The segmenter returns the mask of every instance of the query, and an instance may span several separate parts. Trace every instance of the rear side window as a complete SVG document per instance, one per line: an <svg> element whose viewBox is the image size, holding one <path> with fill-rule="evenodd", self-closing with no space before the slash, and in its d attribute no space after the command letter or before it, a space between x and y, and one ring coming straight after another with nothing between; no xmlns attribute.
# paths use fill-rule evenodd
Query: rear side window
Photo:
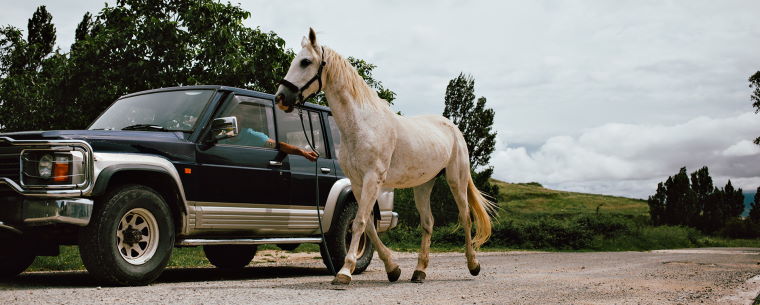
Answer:
<svg viewBox="0 0 760 305"><path fill-rule="evenodd" d="M309 144L313 137L313 147L322 157L326 157L325 152L325 143L322 131L320 117L318 112L310 111L303 111L303 122L297 111L289 113L282 113L281 122L278 123L281 140L289 144L308 150L313 149ZM304 127L309 138L309 142L304 135Z"/></svg>
<svg viewBox="0 0 760 305"><path fill-rule="evenodd" d="M329 114L328 119L330 130L333 144L335 152L335 159L338 159L339 150L341 143L340 132L338 127L333 116Z"/></svg>

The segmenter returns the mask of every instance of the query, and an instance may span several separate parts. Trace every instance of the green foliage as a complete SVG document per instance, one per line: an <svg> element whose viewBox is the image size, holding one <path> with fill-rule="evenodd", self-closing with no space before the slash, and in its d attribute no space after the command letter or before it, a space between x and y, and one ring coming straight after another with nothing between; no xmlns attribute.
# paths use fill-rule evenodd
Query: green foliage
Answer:
<svg viewBox="0 0 760 305"><path fill-rule="evenodd" d="M750 77L749 79L749 87L754 89L750 97L753 103L752 105L755 109L755 113L759 113L757 112L760 111L760 71L758 71ZM754 140L754 144L760 144L760 136Z"/></svg>
<svg viewBox="0 0 760 305"><path fill-rule="evenodd" d="M86 13L76 30L75 41L68 54L50 53L55 39L55 30L50 22L50 15L41 6L30 21L28 38L24 40L19 30L9 27L0 30L0 121L3 131L61 128L83 128L118 97L124 94L153 88L200 84L220 84L264 91L274 90L280 77L284 75L293 56L293 52L284 49L285 42L275 34L245 27L242 22L251 15L240 7L209 0L190 1L162 0L118 0L115 6L106 6L95 16Z"/></svg>
<svg viewBox="0 0 760 305"><path fill-rule="evenodd" d="M486 98L481 96L475 103L474 84L474 79L470 76L465 76L462 72L460 75L450 81L446 89L445 98L445 105L443 116L449 118L453 123L457 125L464 135L469 153L470 163L473 168L488 166L491 155L495 148L495 142L496 132L492 130L493 120L495 113L492 108L485 108Z"/></svg>
<svg viewBox="0 0 760 305"><path fill-rule="evenodd" d="M737 220L744 208L742 189L734 189L730 179L723 189L714 187L707 166L691 174L691 181L686 174L686 168L682 168L675 176L670 177L663 183L659 183L656 193L648 198L652 223L656 225L682 225L697 228L707 233L713 233L719 231L731 221Z"/></svg>
<svg viewBox="0 0 760 305"><path fill-rule="evenodd" d="M757 224L760 224L760 187L758 187L753 199L753 201L751 205L751 207L748 218L750 222Z"/></svg>

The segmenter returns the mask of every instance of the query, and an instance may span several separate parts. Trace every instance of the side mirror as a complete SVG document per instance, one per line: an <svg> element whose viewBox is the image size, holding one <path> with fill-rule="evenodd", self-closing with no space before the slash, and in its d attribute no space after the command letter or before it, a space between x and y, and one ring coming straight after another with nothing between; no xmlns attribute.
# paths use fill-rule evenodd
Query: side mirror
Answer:
<svg viewBox="0 0 760 305"><path fill-rule="evenodd" d="M239 133L237 119L234 115L230 117L225 117L214 119L211 124L211 137L213 137L213 141L217 141L237 136Z"/></svg>

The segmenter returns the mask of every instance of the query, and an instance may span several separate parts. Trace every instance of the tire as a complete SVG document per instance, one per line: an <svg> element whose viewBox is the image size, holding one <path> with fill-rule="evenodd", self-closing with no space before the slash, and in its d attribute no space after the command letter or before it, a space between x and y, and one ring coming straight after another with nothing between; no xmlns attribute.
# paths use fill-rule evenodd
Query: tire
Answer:
<svg viewBox="0 0 760 305"><path fill-rule="evenodd" d="M347 250L351 240L351 228L358 209L357 203L352 201L345 204L336 222L332 226L331 231L324 236L329 254L336 272L342 268L347 254ZM359 247L358 256L353 274L360 274L370 265L374 250L373 246L366 234L363 234ZM320 250L323 262L329 270L329 262L324 244L320 244Z"/></svg>
<svg viewBox="0 0 760 305"><path fill-rule="evenodd" d="M221 269L241 269L248 265L255 255L257 251L257 245L218 245L208 246L203 246L203 248L205 255L211 264Z"/></svg>
<svg viewBox="0 0 760 305"><path fill-rule="evenodd" d="M281 250L288 251L293 251L301 244L277 244L277 245Z"/></svg>
<svg viewBox="0 0 760 305"><path fill-rule="evenodd" d="M19 241L15 239L5 241L4 239L1 243L8 247L2 247L6 250L0 252L0 280L10 279L21 273L29 267L34 262L36 255L18 250L22 249Z"/></svg>
<svg viewBox="0 0 760 305"><path fill-rule="evenodd" d="M124 185L111 191L97 202L89 225L80 230L79 241L81 258L88 272L98 281L104 284L133 286L146 285L154 281L162 272L170 259L175 239L175 227L168 206L160 194L148 187L140 185Z"/></svg>

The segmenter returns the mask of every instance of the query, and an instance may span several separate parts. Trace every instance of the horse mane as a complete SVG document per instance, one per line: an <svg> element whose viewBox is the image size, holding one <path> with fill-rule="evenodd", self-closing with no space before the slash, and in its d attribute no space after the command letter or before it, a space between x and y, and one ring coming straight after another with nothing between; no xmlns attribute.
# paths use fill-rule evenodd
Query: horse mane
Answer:
<svg viewBox="0 0 760 305"><path fill-rule="evenodd" d="M376 91L367 84L350 62L335 51L327 47L324 47L324 60L328 63L325 69L327 73L328 81L332 81L334 85L348 91L354 97L355 101L363 106L368 106L382 110L386 109L390 111L390 107L388 102L378 96Z"/></svg>

